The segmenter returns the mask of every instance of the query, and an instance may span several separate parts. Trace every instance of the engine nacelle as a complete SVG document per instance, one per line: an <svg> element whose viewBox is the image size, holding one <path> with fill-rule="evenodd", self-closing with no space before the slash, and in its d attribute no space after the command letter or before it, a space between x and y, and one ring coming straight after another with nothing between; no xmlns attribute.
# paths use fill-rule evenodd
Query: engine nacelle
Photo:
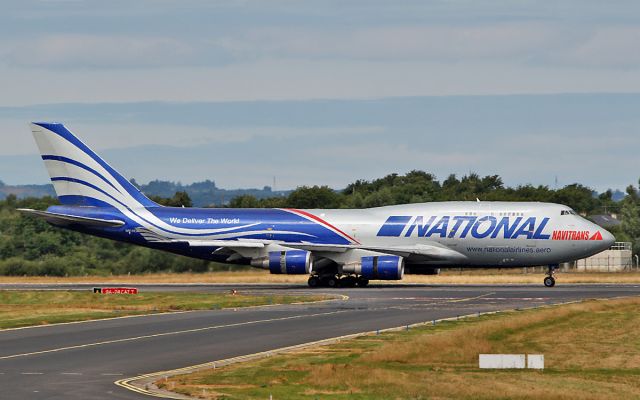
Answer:
<svg viewBox="0 0 640 400"><path fill-rule="evenodd" d="M284 251L275 251L269 252L267 257L252 260L251 264L254 266L267 269L268 268L272 274L308 274L312 271L313 263L312 257L310 251L300 250L288 250Z"/></svg>
<svg viewBox="0 0 640 400"><path fill-rule="evenodd" d="M404 261L403 257L391 255L383 255L379 256L365 256L360 258L360 263L346 264L342 267L343 272L352 273L362 276L367 279L390 280L402 280L404 273Z"/></svg>
<svg viewBox="0 0 640 400"><path fill-rule="evenodd" d="M412 265L414 266L405 266L405 271L407 274L422 275L439 275L441 271L440 272L440 268L436 267L429 267L417 265Z"/></svg>

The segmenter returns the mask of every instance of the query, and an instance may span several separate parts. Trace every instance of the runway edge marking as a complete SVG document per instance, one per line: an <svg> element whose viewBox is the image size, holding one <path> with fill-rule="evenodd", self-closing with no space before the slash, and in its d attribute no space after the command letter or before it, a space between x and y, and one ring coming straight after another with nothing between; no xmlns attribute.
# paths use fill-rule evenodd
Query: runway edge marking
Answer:
<svg viewBox="0 0 640 400"><path fill-rule="evenodd" d="M146 317L150 317L180 314L208 311L226 311L239 309L246 310L278 306L293 305L307 305L338 301L344 301L349 300L349 296L338 294L319 293L320 295L333 296L334 298L306 302L302 301L284 304L269 304L250 306L228 307L215 310L213 309L209 310L205 309L197 310L175 311L156 312L141 314L120 316L78 321L62 322L49 324L0 329L0 334L7 332L30 329L45 328L76 324L93 323L97 323L105 321L110 321L122 319ZM48 289L47 290L55 291L59 289Z"/></svg>
<svg viewBox="0 0 640 400"><path fill-rule="evenodd" d="M0 356L0 360L11 359L57 352L105 345L117 343L131 342L145 339L163 337L191 333L241 326L297 319L320 316L337 314L347 312L347 310L340 310L327 312L310 314L301 314L284 317L249 321L243 322L189 329L185 330L165 332L156 334L151 334L125 338L109 340L100 342L89 343L31 352Z"/></svg>
<svg viewBox="0 0 640 400"><path fill-rule="evenodd" d="M333 344L341 341L374 334L388 332L398 331L408 328L414 328L433 324L435 322L453 321L466 318L536 309L548 308L579 303L590 300L603 300L608 301L623 298L634 297L632 296L618 296L610 298L598 298L575 300L559 303L541 305L529 307L516 308L476 313L427 321L378 330L367 331L309 342L230 358L213 361L176 369L156 372L118 380L114 384L125 389L138 393L159 398L183 400L192 398L151 386L156 380L181 374L191 373L201 370L226 366L237 363L250 361L277 355L285 354L310 347ZM472 298L484 297L485 295Z"/></svg>

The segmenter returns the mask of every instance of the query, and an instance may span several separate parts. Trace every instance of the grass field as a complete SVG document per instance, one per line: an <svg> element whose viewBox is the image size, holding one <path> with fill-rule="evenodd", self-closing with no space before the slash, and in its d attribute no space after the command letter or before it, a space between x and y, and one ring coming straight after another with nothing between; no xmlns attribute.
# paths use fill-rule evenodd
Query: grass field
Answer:
<svg viewBox="0 0 640 400"><path fill-rule="evenodd" d="M291 283L307 284L307 275L273 275L267 272L255 269L235 272L187 273L167 273L136 275L70 277L24 277L0 276L0 283L128 283L132 284L151 283ZM545 273L538 271L525 274L516 270L495 270L446 270L442 274L432 276L406 275L402 281L384 281L385 284L402 283L443 284L541 284ZM558 284L569 283L640 283L640 271L615 273L558 273L557 278Z"/></svg>
<svg viewBox="0 0 640 400"><path fill-rule="evenodd" d="M274 304L285 304L326 299L326 296L254 295L235 294L215 294L176 292L172 293L140 293L136 295L106 295L96 294L86 291L21 291L5 290L0 292L0 329L96 319L161 312L230 308Z"/></svg>
<svg viewBox="0 0 640 400"><path fill-rule="evenodd" d="M331 345L171 378L158 382L161 387L199 398L216 399L268 399L271 394L273 399L627 399L640 398L640 298L587 302L541 309L504 313L397 332L366 336ZM516 353L545 354L545 371L527 370L479 370L478 353Z"/></svg>

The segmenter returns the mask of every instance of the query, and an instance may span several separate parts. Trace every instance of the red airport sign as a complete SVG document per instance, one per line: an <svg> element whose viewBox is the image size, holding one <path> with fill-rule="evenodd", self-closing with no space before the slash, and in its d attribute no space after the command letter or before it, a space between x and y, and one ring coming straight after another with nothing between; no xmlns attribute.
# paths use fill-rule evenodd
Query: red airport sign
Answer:
<svg viewBox="0 0 640 400"><path fill-rule="evenodd" d="M93 290L94 293L109 294L138 294L138 289L136 288L118 287L94 287Z"/></svg>

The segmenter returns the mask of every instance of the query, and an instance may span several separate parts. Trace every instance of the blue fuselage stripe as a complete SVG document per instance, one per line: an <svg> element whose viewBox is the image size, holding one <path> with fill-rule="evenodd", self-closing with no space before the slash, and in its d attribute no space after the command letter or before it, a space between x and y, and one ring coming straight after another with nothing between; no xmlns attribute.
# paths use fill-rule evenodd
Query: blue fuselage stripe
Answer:
<svg viewBox="0 0 640 400"><path fill-rule="evenodd" d="M266 221L254 220L251 222L260 222L260 226L250 227L240 227L236 228L225 226L231 229L221 232L223 234L240 234L245 233L245 235L237 237L266 238L270 238L280 240L287 239L291 239L295 241L307 240L311 238L320 238L328 233L332 236L337 236L332 232L324 228L316 232L319 228L323 228L319 224L309 223L300 225L299 219L307 221L298 217L293 214L280 211L273 211L265 216L269 217ZM79 179L67 177L53 177L51 181L66 181L83 185L103 194L135 215L146 223L165 232L188 237L198 237L215 236L215 233L184 233L175 231L161 227L138 214L136 210L131 208L119 201L109 194L92 184ZM182 209L155 207L147 210L160 219L164 217L158 214L170 212L173 215L186 215L195 209ZM202 229L221 228L221 226L186 226L187 229ZM260 230L262 231L270 229L274 230L272 234L255 233L247 232L253 230ZM295 221L290 221L286 219L279 220L275 219L273 214L281 214L289 219L295 218ZM206 215L213 215L218 214L220 210L207 210ZM102 201L89 196L79 196L91 199L93 201L102 203ZM282 233L278 231L296 232L294 233ZM268 222L273 219L274 225ZM309 233L304 230L312 229ZM306 228L301 231L300 228ZM125 216L128 221L130 219Z"/></svg>

